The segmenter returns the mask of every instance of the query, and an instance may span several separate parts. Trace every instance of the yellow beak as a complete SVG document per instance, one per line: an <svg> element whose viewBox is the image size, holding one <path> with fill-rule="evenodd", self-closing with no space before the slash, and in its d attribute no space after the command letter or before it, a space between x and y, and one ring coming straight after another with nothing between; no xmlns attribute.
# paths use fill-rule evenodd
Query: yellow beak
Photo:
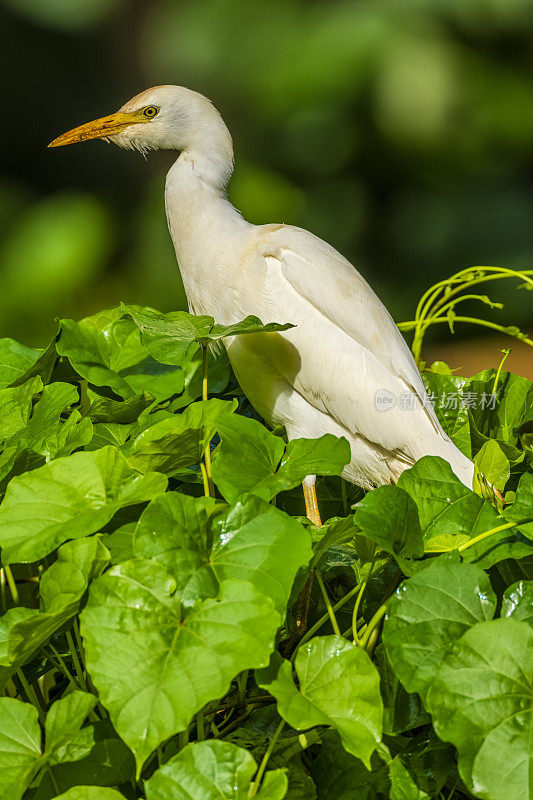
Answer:
<svg viewBox="0 0 533 800"><path fill-rule="evenodd" d="M149 118L144 117L137 112L124 113L120 111L108 116L97 119L79 126L63 134L52 141L47 147L56 147L86 141L92 139L101 138L115 135L121 132L131 125L144 122L150 122Z"/></svg>

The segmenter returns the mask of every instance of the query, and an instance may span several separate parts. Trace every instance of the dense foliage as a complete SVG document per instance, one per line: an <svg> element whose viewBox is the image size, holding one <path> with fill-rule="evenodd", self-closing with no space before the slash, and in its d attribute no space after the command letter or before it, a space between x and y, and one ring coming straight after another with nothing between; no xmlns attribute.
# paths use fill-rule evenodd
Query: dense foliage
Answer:
<svg viewBox="0 0 533 800"><path fill-rule="evenodd" d="M0 340L1 550L0 687L0 797L9 800L114 800L145 797L149 800L211 800L233 798L271 800L419 800L423 798L521 800L529 797L532 752L532 634L533 440L527 424L533 420L533 385L506 371L485 371L470 379L455 376L440 363L425 373L428 392L449 435L478 465L475 494L460 483L444 460L425 456L397 482L365 493L337 478L350 455L346 441L329 437L288 442L257 419L234 381L220 339L227 335L276 335L285 325L263 327L254 317L228 329L182 312L163 315L146 308L123 305L77 322L62 319L54 341L42 353L9 339ZM299 482L308 473L320 474L317 489L324 525L315 528L304 516Z"/></svg>

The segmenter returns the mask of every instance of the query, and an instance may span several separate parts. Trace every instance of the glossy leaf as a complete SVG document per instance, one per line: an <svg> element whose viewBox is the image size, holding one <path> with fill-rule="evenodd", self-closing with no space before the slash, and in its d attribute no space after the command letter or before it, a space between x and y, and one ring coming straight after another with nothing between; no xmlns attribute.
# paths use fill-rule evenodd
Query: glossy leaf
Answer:
<svg viewBox="0 0 533 800"><path fill-rule="evenodd" d="M40 647L48 641L51 635L78 611L80 601L90 581L103 571L109 560L109 552L97 536L66 543L59 549L56 560L44 573L40 583L41 611L16 607L8 610L0 620L0 686L4 686L8 679L18 667L27 663Z"/></svg>
<svg viewBox="0 0 533 800"><path fill-rule="evenodd" d="M478 535L499 526L503 521L491 505L465 487L453 473L449 463L437 457L427 456L418 461L413 467L402 472L397 484L411 495L417 506L426 552L440 552L456 548ZM529 548L513 532L503 531L463 551L465 560L487 568L506 558L512 557L519 558L527 554Z"/></svg>
<svg viewBox="0 0 533 800"><path fill-rule="evenodd" d="M6 388L15 382L19 378L32 366L39 356L39 351L35 349L28 347L10 338L2 338L0 341L0 389Z"/></svg>
<svg viewBox="0 0 533 800"><path fill-rule="evenodd" d="M146 501L165 491L167 480L162 474L151 473L141 476L129 467L124 457L112 446L93 452L81 452L51 462L29 473L12 479L0 508L0 543L4 563L35 561L47 555L66 540L83 537L100 530L119 509Z"/></svg>
<svg viewBox="0 0 533 800"><path fill-rule="evenodd" d="M502 600L501 617L510 617L517 620L521 620L533 625L533 580L527 581L520 581L508 587L505 591Z"/></svg>
<svg viewBox="0 0 533 800"><path fill-rule="evenodd" d="M146 800L227 800L247 800L252 779L257 769L257 764L252 756L245 750L223 741L204 741L188 745L159 769L154 774L146 783ZM255 796L260 800L283 800L287 790L287 779L283 770L274 770L266 773L261 789Z"/></svg>
<svg viewBox="0 0 533 800"><path fill-rule="evenodd" d="M369 493L357 504L354 522L361 532L387 552L408 558L415 557L421 557L424 553L424 543L418 517L418 510L416 504L404 490L397 486L379 486Z"/></svg>
<svg viewBox="0 0 533 800"><path fill-rule="evenodd" d="M397 756L389 763L389 774L391 782L390 800L427 800L429 796L417 786L412 777L398 756Z"/></svg>
<svg viewBox="0 0 533 800"><path fill-rule="evenodd" d="M162 400L180 392L183 387L183 370L172 369L155 361L141 343L138 329L131 321L120 319L118 308L106 311L77 323L71 320L61 320L59 338L56 344L58 354L67 358L74 369L90 383L96 386L110 387L114 393L125 399L133 398L145 391Z"/></svg>
<svg viewBox="0 0 533 800"><path fill-rule="evenodd" d="M280 492L288 490L298 485L306 476L311 474L330 475L339 475L351 456L348 441L327 434L317 439L296 439L285 445L282 439L270 433L257 421L241 416L235 416L221 423L218 428L221 440L213 459L213 480L227 501L232 503L244 492L250 492L268 501Z"/></svg>
<svg viewBox="0 0 533 800"><path fill-rule="evenodd" d="M485 800L527 800L530 794L533 759L533 632L527 623L509 619L499 619L477 624L465 633L445 656L427 698L428 706L433 718L436 731L441 739L452 742L459 752L459 773L470 790Z"/></svg>
<svg viewBox="0 0 533 800"><path fill-rule="evenodd" d="M258 684L273 694L277 701L279 714L293 727L300 730L319 725L329 725L338 730L344 749L356 756L370 769L370 758L380 740L381 735L383 707L379 690L379 674L365 651L342 638L337 636L315 637L299 648L295 661L295 667L299 685L298 689L292 677L292 665L279 657L273 658L269 668L255 674Z"/></svg>
<svg viewBox="0 0 533 800"><path fill-rule="evenodd" d="M39 725L37 712L34 706L14 698L2 697L0 701L0 797L12 800L20 800L39 768L39 760L41 753L41 733Z"/></svg>
<svg viewBox="0 0 533 800"><path fill-rule="evenodd" d="M279 613L284 613L295 576L299 568L308 563L312 554L309 534L305 528L289 516L258 498L251 496L225 510L211 498L192 498L179 493L169 493L153 501L142 514L135 533L134 550L136 556L153 559L163 564L174 577L183 601L190 604L199 597L215 596L221 583L226 580L237 579L250 581L256 589L272 599Z"/></svg>
<svg viewBox="0 0 533 800"><path fill-rule="evenodd" d="M7 439L12 436L24 427L28 421L31 411L33 398L42 388L42 380L38 377L36 377L17 387L0 389L0 442Z"/></svg>
<svg viewBox="0 0 533 800"><path fill-rule="evenodd" d="M274 635L281 621L271 600L258 593L251 584L243 581L227 581L222 584L216 599L207 599L188 609L182 606L177 595L173 596L175 582L162 566L153 561L138 560L125 563L92 583L86 607L81 616L88 668L92 678L118 732L135 753L139 771L147 757L158 744L188 725L192 716L206 703L227 691L231 678L244 669L265 665L274 645Z"/></svg>
<svg viewBox="0 0 533 800"><path fill-rule="evenodd" d="M80 786L73 787L61 794L57 795L56 800L123 800L124 795L114 789L97 786Z"/></svg>
<svg viewBox="0 0 533 800"><path fill-rule="evenodd" d="M199 401L190 405L180 414L173 415L159 421L143 430L133 441L127 449L129 463L136 469L142 472L153 470L169 474L199 462L205 449L216 432L219 422L235 412L237 401L225 401L213 398L207 401Z"/></svg>
<svg viewBox="0 0 533 800"><path fill-rule="evenodd" d="M31 417L24 426L6 441L4 451L0 457L0 477L6 476L24 451L28 451L29 456L37 456L42 463L58 457L68 456L76 449L82 447L91 441L93 429L90 419L81 417L79 410L73 410L65 420L61 416L74 404L78 402L78 390L68 383L53 383L43 387L41 398L34 406Z"/></svg>
<svg viewBox="0 0 533 800"><path fill-rule="evenodd" d="M503 514L506 519L518 523L519 531L530 539L533 539L533 474L529 473L525 473L521 478L518 485L515 499L513 503L505 507ZM532 520L527 523L526 520Z"/></svg>
<svg viewBox="0 0 533 800"><path fill-rule="evenodd" d="M417 692L424 700L442 660L457 639L476 623L492 618L496 608L496 598L486 574L473 564L437 562L402 583L395 595L387 604L387 614L383 629L383 639L390 664L408 692Z"/></svg>
<svg viewBox="0 0 533 800"><path fill-rule="evenodd" d="M477 454L475 458L475 463L479 471L489 483L502 493L510 476L510 466L509 461L499 445L495 440L491 439L484 443L481 449Z"/></svg>
<svg viewBox="0 0 533 800"><path fill-rule="evenodd" d="M81 727L85 719L95 706L98 699L93 695L86 692L76 690L55 701L48 712L45 723L45 747L44 758L51 758L57 749L67 742Z"/></svg>

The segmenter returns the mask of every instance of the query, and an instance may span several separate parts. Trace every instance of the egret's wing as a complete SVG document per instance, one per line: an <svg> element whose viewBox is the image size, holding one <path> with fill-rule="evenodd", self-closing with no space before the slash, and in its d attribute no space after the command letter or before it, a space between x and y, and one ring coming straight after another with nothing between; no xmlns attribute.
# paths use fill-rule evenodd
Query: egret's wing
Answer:
<svg viewBox="0 0 533 800"><path fill-rule="evenodd" d="M382 445L392 450L405 451L405 443L416 441L417 437L438 435L447 440L432 408L425 400L424 386L406 343L383 304L354 267L329 245L306 231L288 226L263 226L258 243L264 266L263 295L266 313L281 321L291 321L297 326L284 335L294 347L294 355L274 353L277 369L312 404L331 415L350 430L372 441L377 438ZM375 404L378 392L392 393L395 400L395 407L385 412ZM411 402L410 395L414 398L414 407L406 410L404 401ZM409 454L413 455L413 447L408 447Z"/></svg>

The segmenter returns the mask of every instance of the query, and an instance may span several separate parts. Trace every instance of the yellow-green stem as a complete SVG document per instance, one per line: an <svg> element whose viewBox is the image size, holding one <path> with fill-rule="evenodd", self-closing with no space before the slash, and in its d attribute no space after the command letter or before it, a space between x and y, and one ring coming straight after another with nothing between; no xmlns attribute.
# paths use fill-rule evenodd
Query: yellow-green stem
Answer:
<svg viewBox="0 0 533 800"><path fill-rule="evenodd" d="M11 570L9 566L5 565L4 567L6 579L15 605L19 605L19 597L17 585Z"/></svg>
<svg viewBox="0 0 533 800"><path fill-rule="evenodd" d="M503 366L506 360L509 356L511 352L511 348L507 348L500 351L503 353L503 357L500 362L499 366L496 373L492 389L492 395L495 395L498 385Z"/></svg>
<svg viewBox="0 0 533 800"><path fill-rule="evenodd" d="M208 397L208 377L207 373L208 367L208 349L206 345L202 345L202 400L207 401ZM205 468L209 492L208 496L215 496L212 474L210 443L208 442L203 455L204 456Z"/></svg>
<svg viewBox="0 0 533 800"><path fill-rule="evenodd" d="M341 636L341 632L337 622L333 608L331 603L325 586L321 576L317 569L316 576L317 582L320 588L327 610L333 629L336 635Z"/></svg>
<svg viewBox="0 0 533 800"><path fill-rule="evenodd" d="M72 656L73 662L78 680L83 690L88 692L88 689L84 674L82 665L80 661L74 640L71 631L67 631L66 636L67 642Z"/></svg>
<svg viewBox="0 0 533 800"><path fill-rule="evenodd" d="M480 534L457 548L458 552L463 552L467 549L491 536L495 534L511 528L518 527L522 524L533 522L533 518L527 518L518 522L510 522L491 529Z"/></svg>
<svg viewBox="0 0 533 800"><path fill-rule="evenodd" d="M256 774L255 779L250 788L248 799L249 800L255 796L258 790L269 760L275 745L285 725L285 721L281 720L270 742Z"/></svg>
<svg viewBox="0 0 533 800"><path fill-rule="evenodd" d="M18 678L30 703L36 708L40 722L44 725L45 721L45 712L38 700L36 693L32 689L23 672L22 668L17 668L16 673Z"/></svg>
<svg viewBox="0 0 533 800"><path fill-rule="evenodd" d="M380 606L371 619L364 633L360 639L358 643L362 648L366 648L368 644L371 635L374 630L380 622L386 612L386 603Z"/></svg>

